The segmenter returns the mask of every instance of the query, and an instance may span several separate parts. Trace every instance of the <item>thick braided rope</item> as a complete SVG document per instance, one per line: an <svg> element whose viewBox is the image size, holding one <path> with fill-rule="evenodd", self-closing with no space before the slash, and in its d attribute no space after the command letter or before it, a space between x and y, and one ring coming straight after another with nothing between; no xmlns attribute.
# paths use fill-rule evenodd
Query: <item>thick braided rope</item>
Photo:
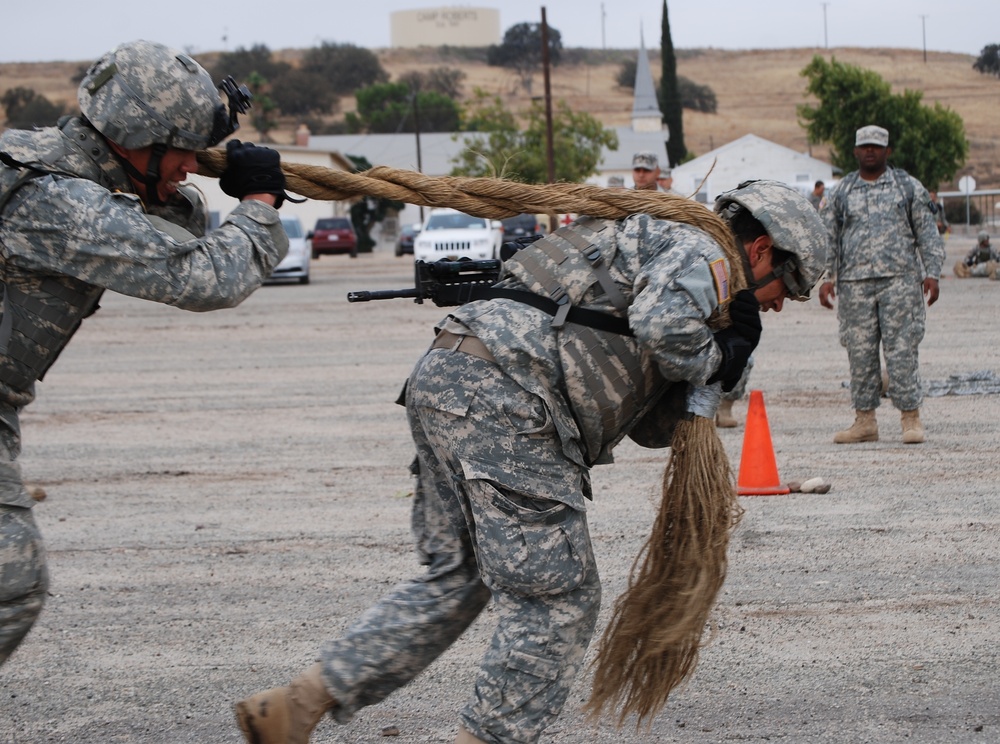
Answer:
<svg viewBox="0 0 1000 744"><path fill-rule="evenodd" d="M526 184L497 178L433 177L416 172L379 166L360 173L349 173L321 166L282 162L288 190L311 199L333 201L351 200L363 196L380 197L426 207L450 207L474 216L490 219L501 219L523 213L572 213L607 219L619 219L632 214L644 213L656 218L689 224L706 232L722 247L729 259L734 292L746 286L741 255L726 223L708 208L686 198L661 192L603 188L584 184L561 183L544 185ZM198 152L201 176L219 177L226 167L226 154L221 148Z"/></svg>

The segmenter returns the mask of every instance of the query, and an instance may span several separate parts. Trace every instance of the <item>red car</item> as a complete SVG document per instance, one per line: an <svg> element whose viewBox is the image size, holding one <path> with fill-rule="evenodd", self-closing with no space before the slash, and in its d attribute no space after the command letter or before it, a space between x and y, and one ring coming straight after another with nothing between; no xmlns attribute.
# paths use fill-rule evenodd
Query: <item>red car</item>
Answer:
<svg viewBox="0 0 1000 744"><path fill-rule="evenodd" d="M332 218L322 218L318 220L313 231L307 236L311 241L311 253L313 259L317 259L320 255L346 253L356 258L358 251L358 245L357 238L350 219L346 217L334 217Z"/></svg>

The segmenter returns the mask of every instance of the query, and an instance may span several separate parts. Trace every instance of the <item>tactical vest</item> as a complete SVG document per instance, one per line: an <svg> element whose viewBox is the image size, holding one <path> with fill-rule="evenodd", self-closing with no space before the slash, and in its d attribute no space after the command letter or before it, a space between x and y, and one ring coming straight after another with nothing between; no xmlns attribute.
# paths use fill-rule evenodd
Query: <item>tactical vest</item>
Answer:
<svg viewBox="0 0 1000 744"><path fill-rule="evenodd" d="M23 405L33 397L33 382L42 378L80 326L82 320L96 311L103 289L68 276L41 274L10 264L6 247L0 244L0 275L5 291L0 329L0 392L6 392L14 405ZM64 129L79 130L78 140L89 146L89 152L58 130L40 130L38 139L47 143L48 149L20 152L15 148L0 147L5 156L0 167L0 221L17 200L18 191L26 182L45 177L94 177L97 156L107 156L107 149L94 138L91 142L87 128L72 120Z"/></svg>
<svg viewBox="0 0 1000 744"><path fill-rule="evenodd" d="M627 310L633 300L631 280L612 264L617 252L614 221L583 218L572 225L560 228L515 254L504 263L505 275L514 277L532 294L546 298L554 304L552 326L559 334L560 361L564 376L565 391L582 437L588 460L594 463L607 461L610 450L655 403L668 387L658 368L627 329Z"/></svg>

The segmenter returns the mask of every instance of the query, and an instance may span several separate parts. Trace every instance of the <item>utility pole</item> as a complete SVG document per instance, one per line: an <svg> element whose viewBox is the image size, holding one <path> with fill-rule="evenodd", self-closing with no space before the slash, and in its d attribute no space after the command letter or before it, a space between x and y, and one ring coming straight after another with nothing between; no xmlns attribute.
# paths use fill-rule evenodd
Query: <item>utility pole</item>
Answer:
<svg viewBox="0 0 1000 744"><path fill-rule="evenodd" d="M606 16L604 3L601 3L601 19L602 41L602 49L606 49L605 26L605 22Z"/></svg>
<svg viewBox="0 0 1000 744"><path fill-rule="evenodd" d="M418 100L418 91L413 89L412 96L412 102L414 118L416 145L416 150L417 168L418 172L422 173L421 149L420 133L421 135ZM423 205L419 205L420 220L422 224L424 220L424 209Z"/></svg>
<svg viewBox="0 0 1000 744"><path fill-rule="evenodd" d="M828 48L827 23L827 13L826 11L829 4L828 2L822 2L821 4L823 8L823 15L824 37L824 48Z"/></svg>
<svg viewBox="0 0 1000 744"><path fill-rule="evenodd" d="M923 61L926 65L927 60L926 41L926 21L927 15L920 15L922 22L923 49Z"/></svg>
<svg viewBox="0 0 1000 744"><path fill-rule="evenodd" d="M541 6L541 29L542 59L544 82L545 116L546 124L546 151L548 183L555 183L555 171L553 141L553 129L550 72L549 44L546 8Z"/></svg>

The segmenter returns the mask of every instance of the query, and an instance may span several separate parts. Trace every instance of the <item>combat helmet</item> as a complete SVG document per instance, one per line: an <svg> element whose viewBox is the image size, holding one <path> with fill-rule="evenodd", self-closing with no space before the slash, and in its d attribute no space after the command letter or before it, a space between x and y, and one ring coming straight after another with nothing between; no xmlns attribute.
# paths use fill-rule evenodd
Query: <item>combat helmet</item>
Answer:
<svg viewBox="0 0 1000 744"><path fill-rule="evenodd" d="M788 290L789 300L806 301L810 291L825 271L829 240L829 234L817 211L806 197L790 186L776 181L764 180L753 180L740 183L736 189L721 194L716 201L714 210L729 222L741 208L746 209L765 229L776 247L793 255L790 265L775 266L770 277L764 277L757 285L762 286L776 278L782 278Z"/></svg>
<svg viewBox="0 0 1000 744"><path fill-rule="evenodd" d="M245 86L237 86L230 76L221 85L230 100L228 111L207 71L187 54L150 41L138 40L120 45L101 57L87 70L78 90L78 100L83 117L107 139L123 148L131 150L152 146L153 151L146 174L140 174L127 162L122 163L132 177L145 182L148 198L155 202L160 162L167 149L201 150L216 144L238 128L237 114L249 109L250 95Z"/></svg>
<svg viewBox="0 0 1000 744"><path fill-rule="evenodd" d="M200 150L218 143L231 132L226 130L229 118L216 86L206 70L188 55L154 42L139 40L120 45L104 55L88 69L78 89L78 99L81 111L88 121L109 140L127 149L139 149L156 143L187 150Z"/></svg>

